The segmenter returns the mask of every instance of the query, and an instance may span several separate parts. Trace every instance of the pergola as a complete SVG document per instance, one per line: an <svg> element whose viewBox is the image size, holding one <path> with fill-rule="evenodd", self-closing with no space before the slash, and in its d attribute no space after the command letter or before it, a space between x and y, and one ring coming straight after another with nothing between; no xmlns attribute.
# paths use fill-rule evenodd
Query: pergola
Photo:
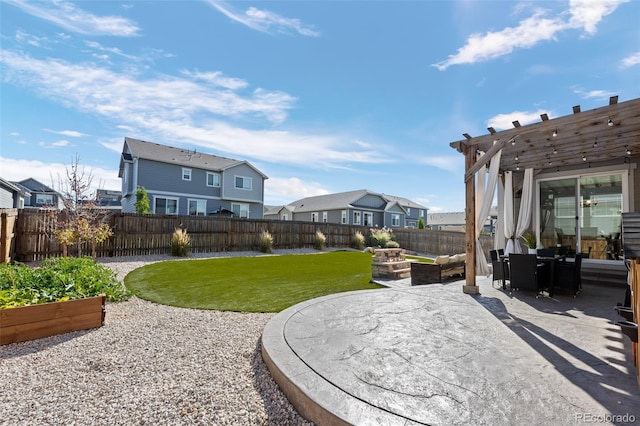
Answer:
<svg viewBox="0 0 640 426"><path fill-rule="evenodd" d="M465 155L466 220L466 271L476 271L476 261L476 173L491 162L497 152L501 151L499 172L510 171L517 173L526 169L533 169L535 174L547 171L560 171L592 167L611 164L636 163L640 157L640 98L618 103L618 96L612 96L609 101L609 105L591 110L582 111L579 105L573 107L573 114L551 119L545 114L540 114L541 121L534 124L522 125L517 121L513 121L513 128L497 132L490 126L488 134L474 137L464 132L465 139L453 143L449 145ZM473 294L478 293L475 273L467 273L463 292Z"/></svg>

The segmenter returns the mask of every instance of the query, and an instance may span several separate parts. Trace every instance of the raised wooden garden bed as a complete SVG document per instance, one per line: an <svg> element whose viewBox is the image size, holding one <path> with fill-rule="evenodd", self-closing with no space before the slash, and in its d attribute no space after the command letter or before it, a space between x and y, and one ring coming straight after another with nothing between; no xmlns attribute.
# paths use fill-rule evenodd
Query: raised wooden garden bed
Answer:
<svg viewBox="0 0 640 426"><path fill-rule="evenodd" d="M52 336L69 332L100 327L104 324L105 310L105 295L89 298L4 309L0 309L0 345L8 344Z"/></svg>

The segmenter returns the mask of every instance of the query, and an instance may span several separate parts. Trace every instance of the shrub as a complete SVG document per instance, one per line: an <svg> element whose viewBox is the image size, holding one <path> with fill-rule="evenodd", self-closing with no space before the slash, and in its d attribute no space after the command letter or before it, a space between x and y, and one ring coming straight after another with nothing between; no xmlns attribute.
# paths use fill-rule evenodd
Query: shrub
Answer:
<svg viewBox="0 0 640 426"><path fill-rule="evenodd" d="M260 252L266 253L270 253L272 252L273 244L273 238L271 234L267 231L263 230L259 236L258 243Z"/></svg>
<svg viewBox="0 0 640 426"><path fill-rule="evenodd" d="M418 229L425 229L425 222L424 218L420 217L417 224Z"/></svg>
<svg viewBox="0 0 640 426"><path fill-rule="evenodd" d="M189 254L190 248L190 238L186 230L176 228L173 233L171 241L171 252L172 256L185 257Z"/></svg>
<svg viewBox="0 0 640 426"><path fill-rule="evenodd" d="M398 248L401 246L395 241L388 241L385 246L385 248Z"/></svg>
<svg viewBox="0 0 640 426"><path fill-rule="evenodd" d="M324 234L320 231L316 231L314 248L318 250L322 250L325 248L326 244L326 238Z"/></svg>
<svg viewBox="0 0 640 426"><path fill-rule="evenodd" d="M5 264L0 264L0 308L7 308L35 304L84 298L105 294L109 302L119 301L128 299L130 294L117 279L115 272L104 266L96 263L91 257L75 258L49 258L43 261L40 267L34 268L19 263Z"/></svg>
<svg viewBox="0 0 640 426"><path fill-rule="evenodd" d="M395 236L393 233L392 229L385 227L379 229L375 228L370 229L370 237L369 235L370 244L368 245L375 247L377 246L382 248L386 248L399 247L399 246L395 241ZM390 241L393 245L389 246Z"/></svg>
<svg viewBox="0 0 640 426"><path fill-rule="evenodd" d="M357 231L352 237L352 247L356 249L361 250L365 247L365 238L363 234L359 231Z"/></svg>

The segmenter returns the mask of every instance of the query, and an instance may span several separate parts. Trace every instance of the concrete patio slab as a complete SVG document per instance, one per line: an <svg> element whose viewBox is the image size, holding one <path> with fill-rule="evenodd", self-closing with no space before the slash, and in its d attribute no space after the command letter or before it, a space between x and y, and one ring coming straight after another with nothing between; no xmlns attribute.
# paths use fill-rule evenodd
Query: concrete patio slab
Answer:
<svg viewBox="0 0 640 426"><path fill-rule="evenodd" d="M481 294L473 296L462 293L462 282L411 287L402 279L391 288L336 294L304 302L279 313L265 327L262 339L263 357L278 384L302 415L318 424L396 425L511 424L573 424L588 423L631 424L640 422L640 390L636 378L629 341L614 323L616 316L612 306L624 299L624 288L589 286L576 298L566 295L538 298L529 293L507 293L493 287L489 279L478 278Z"/></svg>

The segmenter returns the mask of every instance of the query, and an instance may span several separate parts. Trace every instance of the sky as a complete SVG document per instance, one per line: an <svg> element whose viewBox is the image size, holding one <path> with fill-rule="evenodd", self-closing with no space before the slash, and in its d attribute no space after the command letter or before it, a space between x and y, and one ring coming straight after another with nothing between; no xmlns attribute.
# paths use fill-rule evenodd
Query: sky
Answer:
<svg viewBox="0 0 640 426"><path fill-rule="evenodd" d="M575 104L584 111L607 105L609 97L617 94L620 102L640 97L640 1L358 1L61 1L0 0L0 177L13 182L31 177L53 186L76 158L97 188L121 190L118 168L125 136L247 161L266 175L264 204L282 205L304 197L362 189L409 198L436 212L464 211L464 157L448 145L467 133L473 136L488 134L487 128L508 129L516 119L523 125L539 121L543 112L553 118L571 114Z"/></svg>

